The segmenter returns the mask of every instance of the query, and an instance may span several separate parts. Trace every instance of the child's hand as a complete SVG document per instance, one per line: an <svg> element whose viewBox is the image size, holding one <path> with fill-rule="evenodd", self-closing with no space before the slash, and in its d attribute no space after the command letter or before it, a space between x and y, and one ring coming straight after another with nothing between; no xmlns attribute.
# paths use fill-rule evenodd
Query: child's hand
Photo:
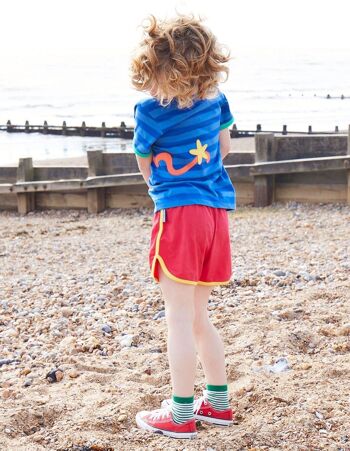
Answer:
<svg viewBox="0 0 350 451"><path fill-rule="evenodd" d="M153 156L152 154L149 156L145 157L141 157L137 155L136 156L137 161L139 169L148 187L150 187L149 183L149 179L151 172L150 166L152 161Z"/></svg>
<svg viewBox="0 0 350 451"><path fill-rule="evenodd" d="M229 128L224 128L226 129L220 130L219 136L220 148L222 159L224 159L230 151L231 143L230 133Z"/></svg>

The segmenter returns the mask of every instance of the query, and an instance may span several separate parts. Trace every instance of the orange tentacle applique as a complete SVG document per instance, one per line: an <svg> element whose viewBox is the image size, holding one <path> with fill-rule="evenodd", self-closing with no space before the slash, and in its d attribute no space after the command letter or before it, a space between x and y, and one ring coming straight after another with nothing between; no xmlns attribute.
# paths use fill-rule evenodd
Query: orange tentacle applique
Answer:
<svg viewBox="0 0 350 451"><path fill-rule="evenodd" d="M172 155L166 152L162 152L152 159L154 160L153 161L158 168L159 166L160 161L164 161L166 165L167 169L170 174L175 175L175 176L184 174L194 166L195 166L197 162L197 158L195 158L190 162L186 165L179 169L175 169L173 166L173 159Z"/></svg>
<svg viewBox="0 0 350 451"><path fill-rule="evenodd" d="M206 149L208 144L202 145L199 139L197 139L196 144L196 148L189 151L189 153L195 156L190 162L181 168L177 169L173 167L173 157L170 153L166 152L160 152L157 156L153 157L153 161L157 167L159 167L160 161L164 161L166 165L167 169L169 173L176 176L181 175L187 172L198 163L198 164L202 164L202 160L205 159L208 164L210 161L210 153Z"/></svg>

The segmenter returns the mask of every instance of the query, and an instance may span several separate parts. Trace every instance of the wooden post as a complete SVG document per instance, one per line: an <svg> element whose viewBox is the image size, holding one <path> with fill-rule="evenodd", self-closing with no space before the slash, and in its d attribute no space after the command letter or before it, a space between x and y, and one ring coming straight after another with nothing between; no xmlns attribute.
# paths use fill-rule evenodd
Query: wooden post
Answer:
<svg viewBox="0 0 350 451"><path fill-rule="evenodd" d="M81 136L85 136L86 129L86 125L85 121L83 121L81 127L80 134Z"/></svg>
<svg viewBox="0 0 350 451"><path fill-rule="evenodd" d="M262 207L270 205L274 200L274 186L275 184L274 175L259 175L254 177L254 207ZM275 144L274 135L271 133L260 133L255 135L255 163L270 161L274 161L275 157Z"/></svg>
<svg viewBox="0 0 350 451"><path fill-rule="evenodd" d="M17 182L29 181L33 181L33 173L32 158L19 158L19 164L17 170ZM26 214L30 211L35 210L35 200L34 193L17 193L17 206L19 214Z"/></svg>
<svg viewBox="0 0 350 451"><path fill-rule="evenodd" d="M105 137L106 131L106 126L105 122L102 122L101 131L101 137Z"/></svg>
<svg viewBox="0 0 350 451"><path fill-rule="evenodd" d="M87 197L88 213L98 213L104 210L106 206L105 197L105 188L92 188L87 190ZM99 150L93 151L87 151L88 163L88 176L90 177L94 176L105 175L103 160L103 152Z"/></svg>
<svg viewBox="0 0 350 451"><path fill-rule="evenodd" d="M29 122L27 119L25 122L25 132L28 133L29 133Z"/></svg>
<svg viewBox="0 0 350 451"><path fill-rule="evenodd" d="M46 120L44 122L43 130L43 134L47 134L48 130L48 124Z"/></svg>
<svg viewBox="0 0 350 451"><path fill-rule="evenodd" d="M283 125L282 135L287 135L287 125Z"/></svg>
<svg viewBox="0 0 350 451"><path fill-rule="evenodd" d="M12 125L10 120L8 120L7 123L7 132L10 132L12 129Z"/></svg>
<svg viewBox="0 0 350 451"><path fill-rule="evenodd" d="M234 123L232 126L231 133L230 131L230 136L233 138L239 136L238 129L237 130L237 125Z"/></svg>
<svg viewBox="0 0 350 451"><path fill-rule="evenodd" d="M62 130L62 135L66 135L66 131L67 127L66 125L66 121L63 121Z"/></svg>
<svg viewBox="0 0 350 451"><path fill-rule="evenodd" d="M350 206L350 170L348 167L347 174L347 186L348 190L347 193L347 202ZM348 129L348 133L347 148L347 154L350 155L350 125L349 123Z"/></svg>

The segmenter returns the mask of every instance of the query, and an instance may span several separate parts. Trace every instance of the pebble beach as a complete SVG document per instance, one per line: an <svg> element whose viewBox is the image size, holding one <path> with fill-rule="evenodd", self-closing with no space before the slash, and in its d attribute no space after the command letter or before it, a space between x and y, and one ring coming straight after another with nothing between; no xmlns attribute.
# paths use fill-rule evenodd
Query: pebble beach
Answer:
<svg viewBox="0 0 350 451"><path fill-rule="evenodd" d="M350 205L277 204L264 208L240 207L229 215L233 272L230 284L212 289L209 306L210 314L225 343L228 380L231 405L236 412L234 425L229 428L215 427L202 423L198 423L198 438L190 441L170 439L138 429L134 419L137 411L158 408L162 400L171 396L166 349L166 328L162 296L159 285L152 280L148 263L148 253L153 211L145 208L108 210L97 215L77 210L37 211L21 217L15 212L0 212L0 451L88 451L171 450L202 451L323 450L350 451L350 281ZM204 385L203 371L198 361L196 395L200 395Z"/></svg>

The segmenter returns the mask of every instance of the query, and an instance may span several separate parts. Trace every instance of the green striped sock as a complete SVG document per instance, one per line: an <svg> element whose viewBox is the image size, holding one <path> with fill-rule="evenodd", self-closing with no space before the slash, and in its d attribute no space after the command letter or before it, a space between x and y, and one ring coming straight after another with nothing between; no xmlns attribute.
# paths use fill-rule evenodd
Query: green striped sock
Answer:
<svg viewBox="0 0 350 451"><path fill-rule="evenodd" d="M190 420L194 417L193 407L194 403L194 396L188 397L180 397L173 395L172 400L172 405L171 407L173 419L175 423L183 423Z"/></svg>
<svg viewBox="0 0 350 451"><path fill-rule="evenodd" d="M215 410L225 410L229 408L228 389L227 385L210 385L206 384L207 390L207 394L208 400Z"/></svg>

